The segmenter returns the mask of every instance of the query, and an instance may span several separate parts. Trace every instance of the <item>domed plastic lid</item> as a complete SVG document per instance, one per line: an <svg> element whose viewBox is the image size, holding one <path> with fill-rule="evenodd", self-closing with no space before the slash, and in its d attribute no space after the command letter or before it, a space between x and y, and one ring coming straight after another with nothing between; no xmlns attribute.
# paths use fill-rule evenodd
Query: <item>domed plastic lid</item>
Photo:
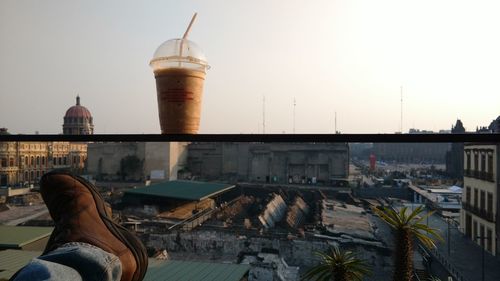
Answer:
<svg viewBox="0 0 500 281"><path fill-rule="evenodd" d="M195 43L186 39L171 39L160 45L155 52L153 58L150 63L150 66L155 70L160 70L170 68L185 68L202 71L209 69L205 56L200 47Z"/></svg>

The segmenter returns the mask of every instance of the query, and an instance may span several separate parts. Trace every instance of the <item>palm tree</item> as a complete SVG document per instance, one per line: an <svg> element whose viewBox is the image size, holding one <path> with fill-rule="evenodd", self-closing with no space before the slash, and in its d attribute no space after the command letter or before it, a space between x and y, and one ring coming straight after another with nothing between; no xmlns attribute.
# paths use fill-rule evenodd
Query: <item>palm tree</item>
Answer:
<svg viewBox="0 0 500 281"><path fill-rule="evenodd" d="M360 259L351 251L342 251L337 247L330 247L330 253L316 252L316 253L321 259L321 263L311 269L300 279L303 280L328 281L328 280L341 281L362 281L363 276L370 273L369 267L365 260Z"/></svg>
<svg viewBox="0 0 500 281"><path fill-rule="evenodd" d="M408 207L404 207L398 212L390 208L384 207L382 209L374 208L372 209L378 216L392 227L395 231L394 233L396 242L395 257L395 267L393 279L395 281L411 281L413 273L413 244L414 238L417 238L422 244L428 248L435 248L435 239L442 241L443 240L437 230L432 228L427 225L422 223L422 221L433 213L433 211L422 217L418 216L424 209L423 205L419 207L407 214Z"/></svg>

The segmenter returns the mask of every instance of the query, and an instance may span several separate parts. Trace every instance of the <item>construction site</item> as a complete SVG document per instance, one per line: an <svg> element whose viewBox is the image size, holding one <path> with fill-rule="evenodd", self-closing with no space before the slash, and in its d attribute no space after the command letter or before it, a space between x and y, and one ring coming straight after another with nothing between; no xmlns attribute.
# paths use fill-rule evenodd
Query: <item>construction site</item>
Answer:
<svg viewBox="0 0 500 281"><path fill-rule="evenodd" d="M190 181L170 181L140 188L125 190L121 201L113 206L115 215L128 227L136 231L142 238L152 255L166 251L171 258L178 260L210 261L224 263L241 263L250 265L249 280L298 280L305 271L318 262L315 252L324 251L333 245L355 250L360 257L368 261L373 269L373 275L367 280L377 280L391 272L391 253L388 244L389 230L375 217L370 214L370 206L384 204L376 200L360 200L353 197L347 189L313 188L309 186L282 185L242 184L232 185Z"/></svg>

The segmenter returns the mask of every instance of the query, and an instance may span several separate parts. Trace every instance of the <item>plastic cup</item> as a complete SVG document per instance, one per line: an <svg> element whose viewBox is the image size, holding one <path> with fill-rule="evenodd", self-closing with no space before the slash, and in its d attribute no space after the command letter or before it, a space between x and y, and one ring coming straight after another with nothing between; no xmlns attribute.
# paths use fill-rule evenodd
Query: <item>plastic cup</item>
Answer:
<svg viewBox="0 0 500 281"><path fill-rule="evenodd" d="M159 117L162 134L196 134L199 129L203 89L206 71L209 67L202 51L194 42L186 39L172 39L165 42L158 47L150 63L155 75L156 82Z"/></svg>

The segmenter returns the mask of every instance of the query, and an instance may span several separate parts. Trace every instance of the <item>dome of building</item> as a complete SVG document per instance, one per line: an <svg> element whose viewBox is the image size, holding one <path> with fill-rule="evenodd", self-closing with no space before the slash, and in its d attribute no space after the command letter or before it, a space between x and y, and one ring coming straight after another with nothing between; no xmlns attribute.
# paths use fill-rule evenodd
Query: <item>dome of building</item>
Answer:
<svg viewBox="0 0 500 281"><path fill-rule="evenodd" d="M76 118L80 117L87 118L92 118L90 111L85 107L81 105L80 104L80 98L81 97L77 96L76 101L76 105L72 106L66 111L65 118L67 117Z"/></svg>
<svg viewBox="0 0 500 281"><path fill-rule="evenodd" d="M93 128L94 128L92 115L88 109L80 104L80 98L78 95L76 98L76 104L70 107L66 112L64 118L63 130L63 134L76 135L80 135L93 134Z"/></svg>

